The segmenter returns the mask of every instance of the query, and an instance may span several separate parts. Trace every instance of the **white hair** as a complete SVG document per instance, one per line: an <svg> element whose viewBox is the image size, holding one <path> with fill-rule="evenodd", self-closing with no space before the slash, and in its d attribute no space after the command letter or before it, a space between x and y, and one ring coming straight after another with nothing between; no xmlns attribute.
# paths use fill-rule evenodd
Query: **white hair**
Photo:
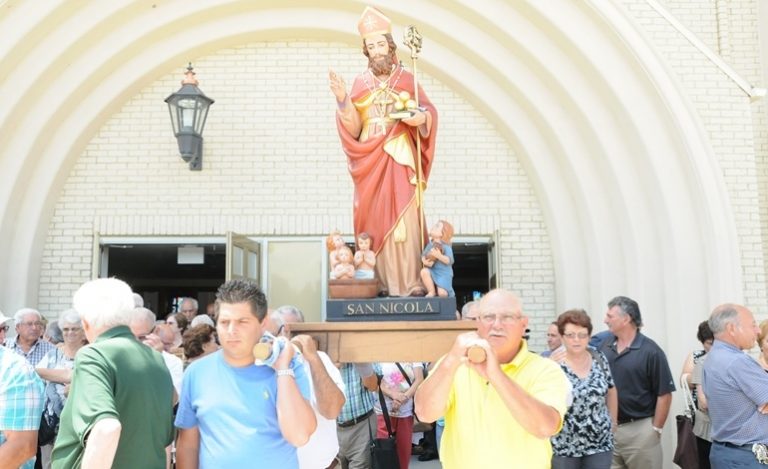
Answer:
<svg viewBox="0 0 768 469"><path fill-rule="evenodd" d="M723 304L715 308L709 317L708 324L714 335L716 336L725 332L728 324L738 324L739 320L738 315L737 305L731 304Z"/></svg>
<svg viewBox="0 0 768 469"><path fill-rule="evenodd" d="M59 328L63 328L65 324L72 324L78 327L82 327L82 323L79 313L74 309L68 309L61 313L57 321Z"/></svg>
<svg viewBox="0 0 768 469"><path fill-rule="evenodd" d="M135 307L139 308L140 307L144 307L144 301L142 296L137 293L133 293L134 303Z"/></svg>
<svg viewBox="0 0 768 469"><path fill-rule="evenodd" d="M142 307L140 308L133 308L133 313L131 316L131 322L141 321L145 321L154 324L157 320L157 316L153 313L151 309L146 308Z"/></svg>
<svg viewBox="0 0 768 469"><path fill-rule="evenodd" d="M206 324L215 327L215 325L212 319L206 314L202 314L195 316L192 320L190 324L190 328L194 327L201 324Z"/></svg>
<svg viewBox="0 0 768 469"><path fill-rule="evenodd" d="M38 320L43 320L41 313L37 310L32 308L22 308L17 311L14 315L14 322L17 326L23 322L25 316L30 315L28 314L33 314L37 316Z"/></svg>
<svg viewBox="0 0 768 469"><path fill-rule="evenodd" d="M283 305L274 310L274 313L278 316L285 322L291 322L286 320L286 316L294 316L297 320L296 322L302 323L305 321L303 313L296 307L292 305Z"/></svg>
<svg viewBox="0 0 768 469"><path fill-rule="evenodd" d="M103 330L122 325L129 325L131 320L134 307L133 293L130 287L124 282L116 278L101 278L86 282L78 289L73 298L74 309L79 313L81 318L93 328L99 330Z"/></svg>

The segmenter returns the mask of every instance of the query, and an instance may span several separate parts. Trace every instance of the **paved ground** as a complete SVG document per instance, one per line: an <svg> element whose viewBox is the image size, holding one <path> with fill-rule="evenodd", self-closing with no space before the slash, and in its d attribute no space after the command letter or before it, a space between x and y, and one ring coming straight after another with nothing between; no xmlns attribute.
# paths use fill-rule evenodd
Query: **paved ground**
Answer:
<svg viewBox="0 0 768 469"><path fill-rule="evenodd" d="M424 462L418 461L417 456L412 456L411 461L409 467L411 469L441 469L442 467L438 459L433 460Z"/></svg>

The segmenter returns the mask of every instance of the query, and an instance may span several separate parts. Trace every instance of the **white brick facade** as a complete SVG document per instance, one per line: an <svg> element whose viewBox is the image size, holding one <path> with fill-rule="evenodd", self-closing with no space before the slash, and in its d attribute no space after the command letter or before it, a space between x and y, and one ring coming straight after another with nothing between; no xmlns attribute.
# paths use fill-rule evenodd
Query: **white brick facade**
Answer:
<svg viewBox="0 0 768 469"><path fill-rule="evenodd" d="M336 226L348 233L352 233L351 206L352 184L335 130L334 101L327 84L327 67L332 66L349 81L366 66L360 50L338 43L270 42L223 50L195 60L201 90L216 100L210 111L205 133L203 172L185 170L170 129L167 108L162 100L178 87L180 72L175 70L143 90L106 121L72 169L56 207L43 254L39 300L39 307L51 316L68 306L72 289L91 276L92 235L223 235L229 230L256 236L305 234L322 236ZM445 217L454 222L458 235L493 235L498 228L502 241L502 277L506 286L520 290L538 324L550 320L555 310L553 264L540 208L527 178L511 148L483 116L457 94L429 76L420 75L421 84L439 108L437 156L426 197L427 221ZM63 272L76 273L66 285L59 281Z"/></svg>
<svg viewBox="0 0 768 469"><path fill-rule="evenodd" d="M418 23L426 37L420 78L441 114L437 158L426 199L428 219L448 218L462 235L501 235L501 283L520 292L540 334L533 346L543 345L543 327L557 311L582 306L600 320L606 300L617 293L639 299L652 335L669 350L674 368L694 343L694 326L719 301L745 302L763 319L768 309L766 281L768 236L768 113L766 99L751 102L746 93L654 9L652 0L559 0L446 2L394 0L380 3L398 25ZM77 9L24 0L0 4L0 97L0 223L0 307L6 314L23 305L37 306L50 316L66 306L73 290L92 273L93 235L222 235L228 230L255 235L320 235L335 227L350 232L351 185L335 133L326 75L331 65L349 81L364 65L353 27L364 2L292 9L217 0L169 1L151 5L127 0L81 3ZM758 0L680 0L660 2L678 21L753 86L765 88L767 64L760 58L768 23ZM163 99L178 88L183 64L192 59L204 92L215 99L205 132L204 171L191 173L179 158ZM680 330L689 330L684 341L677 340Z"/></svg>

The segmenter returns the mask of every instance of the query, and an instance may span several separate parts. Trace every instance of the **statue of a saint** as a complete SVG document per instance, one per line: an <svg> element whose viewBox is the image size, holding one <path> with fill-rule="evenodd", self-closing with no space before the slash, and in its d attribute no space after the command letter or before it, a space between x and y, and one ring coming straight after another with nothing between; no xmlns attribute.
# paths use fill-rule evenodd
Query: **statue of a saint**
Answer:
<svg viewBox="0 0 768 469"><path fill-rule="evenodd" d="M422 243L426 240L426 230L418 201L417 181L421 180L424 189L429 176L434 154L438 116L435 108L420 87L418 107L409 106L404 118L394 118L390 115L403 109L403 98L416 95L413 74L403 68L395 55L396 45L392 37L390 20L378 10L367 6L357 25L363 40L363 53L369 60L367 69L356 77L349 93L344 79L332 70L329 73L330 87L337 101L337 126L355 188L353 213L355 235L365 232L370 234L376 259L375 269L380 291L392 296L418 296L426 293L420 277ZM416 139L420 139L420 155L417 151ZM422 175L417 174L420 167Z"/></svg>

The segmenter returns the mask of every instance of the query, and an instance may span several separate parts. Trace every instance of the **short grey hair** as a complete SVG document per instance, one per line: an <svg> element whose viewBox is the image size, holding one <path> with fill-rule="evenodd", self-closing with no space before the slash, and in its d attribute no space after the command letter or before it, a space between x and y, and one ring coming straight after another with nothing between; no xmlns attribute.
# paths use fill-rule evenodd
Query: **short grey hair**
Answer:
<svg viewBox="0 0 768 469"><path fill-rule="evenodd" d="M476 301L470 301L466 303L465 303L461 310L460 314L462 318L462 319L466 319L467 315L470 311L477 303Z"/></svg>
<svg viewBox="0 0 768 469"><path fill-rule="evenodd" d="M618 306L622 314L629 316L632 322L639 330L643 325L642 317L638 303L634 300L625 296L616 296L608 302L608 309Z"/></svg>
<svg viewBox="0 0 768 469"><path fill-rule="evenodd" d="M188 301L192 303L194 308L197 309L199 308L198 300L194 298L190 297L183 297L180 303L179 302L179 307L181 310L181 304L182 306L184 302Z"/></svg>
<svg viewBox="0 0 768 469"><path fill-rule="evenodd" d="M286 316L292 315L298 318L298 322L301 323L305 322L304 316L300 309L292 305L283 305L274 310L275 315L279 317L285 322Z"/></svg>
<svg viewBox="0 0 768 469"><path fill-rule="evenodd" d="M737 305L728 303L728 304L719 305L712 312L708 321L709 326L715 336L724 332L728 324L738 324L738 314Z"/></svg>
<svg viewBox="0 0 768 469"><path fill-rule="evenodd" d="M32 314L36 315L39 321L43 319L42 314L37 310L33 308L22 308L15 312L14 317L14 322L16 326L17 326L23 322L25 316Z"/></svg>
<svg viewBox="0 0 768 469"><path fill-rule="evenodd" d="M206 314L201 314L194 317L190 323L190 328L194 327L201 324L206 324L215 327L214 322L212 318Z"/></svg>
<svg viewBox="0 0 768 469"><path fill-rule="evenodd" d="M86 282L75 293L73 299L73 306L83 320L87 322L93 329L108 329L122 325L129 325L132 317L134 306L133 292L126 282L115 278L101 278Z"/></svg>
<svg viewBox="0 0 768 469"><path fill-rule="evenodd" d="M63 328L65 324L73 324L78 327L82 327L82 323L79 313L74 309L67 309L61 313L57 321L59 328Z"/></svg>
<svg viewBox="0 0 768 469"><path fill-rule="evenodd" d="M273 330L269 330L269 332L279 336L285 326L285 322L282 315L276 310L272 310L267 313L268 321L268 328L272 326Z"/></svg>
<svg viewBox="0 0 768 469"><path fill-rule="evenodd" d="M133 293L135 307L144 307L144 302L143 298L140 294L136 293Z"/></svg>
<svg viewBox="0 0 768 469"><path fill-rule="evenodd" d="M138 307L133 309L131 318L130 323L141 322L145 322L154 325L156 321L156 316L154 312L146 308L142 307Z"/></svg>

